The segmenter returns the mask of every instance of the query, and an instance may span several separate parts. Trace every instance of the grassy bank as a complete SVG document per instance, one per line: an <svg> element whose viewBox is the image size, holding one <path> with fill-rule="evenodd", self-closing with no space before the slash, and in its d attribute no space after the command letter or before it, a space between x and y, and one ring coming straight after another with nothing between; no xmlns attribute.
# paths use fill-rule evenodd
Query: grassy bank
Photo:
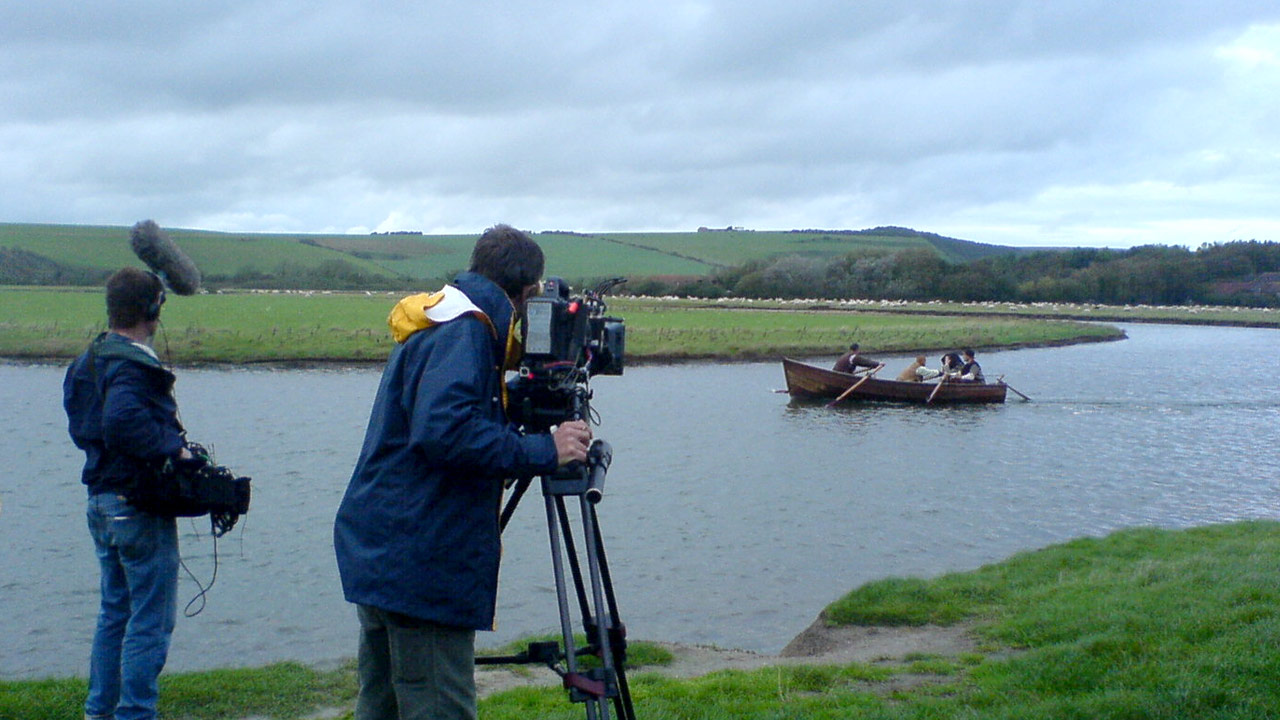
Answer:
<svg viewBox="0 0 1280 720"><path fill-rule="evenodd" d="M981 347L1050 344L1118 338L1119 330L1099 325L1023 318L958 317L872 312L816 312L804 309L781 310L699 307L656 300L616 299L609 310L627 321L627 353L630 360L696 358L738 359L837 354L856 338L867 352L904 352L968 346ZM157 349L175 363L297 361L381 361L393 346L384 320L400 293L230 293L171 298L164 310L164 330L157 340ZM65 359L77 355L106 322L101 290L60 290L0 288L0 357Z"/></svg>
<svg viewBox="0 0 1280 720"><path fill-rule="evenodd" d="M753 671L723 671L690 680L676 680L642 668L631 671L633 693L640 718L719 720L794 718L958 719L963 718L1224 718L1260 720L1280 716L1280 653L1280 523L1247 522L1178 531L1139 529L1075 541L1024 554L972 571L931 579L888 579L866 585L833 603L823 614L827 622L888 625L969 623L980 638L979 651L956 657L913 656L895 664L772 667ZM266 668L165 676L162 711L172 720L238 718L256 715L292 719L326 706L349 713L353 689L350 667L324 672L284 663ZM78 718L82 679L0 683L0 719L67 720ZM481 716L488 719L581 718L582 707L568 703L562 689L534 687L508 691L482 701Z"/></svg>
<svg viewBox="0 0 1280 720"><path fill-rule="evenodd" d="M916 302L885 300L826 300L820 299L774 300L723 299L713 301L688 299L669 302L692 307L705 306L754 309L769 308L796 310L805 309L839 312L845 311L920 314L940 314L960 316L998 316L1095 321L1194 324L1280 328L1280 309L1230 306L1207 306L1109 305L1066 303L961 302Z"/></svg>
<svg viewBox="0 0 1280 720"><path fill-rule="evenodd" d="M314 715L319 708L353 707L357 691L354 661L349 661L338 668L320 669L293 662L282 662L259 668L225 669L186 673L164 673L161 678L161 717L177 720L237 720L248 717L290 719ZM88 682L82 678L51 678L31 681L0 682L0 720L80 720ZM653 643L637 642L628 649L632 665L655 667L671 663L671 653ZM525 649L528 642L560 639L549 635L529 638L486 652L495 655L514 654ZM575 637L579 648L585 646L585 637L579 634ZM590 668L594 658L583 658L583 668Z"/></svg>
<svg viewBox="0 0 1280 720"><path fill-rule="evenodd" d="M1113 327L1072 322L1007 317L1001 318L867 312L825 312L800 309L772 310L727 308L685 307L657 301L619 301L610 307L626 318L628 329L628 352L641 357L666 357L774 358L784 355L802 356L840 353L855 339L867 353L898 353L967 347L985 348L1052 344L1120 338L1122 333Z"/></svg>
<svg viewBox="0 0 1280 720"><path fill-rule="evenodd" d="M236 719L254 716L262 718L299 718L314 712L316 708L353 705L356 692L353 663L343 668L328 671L313 669L297 663L279 663L267 667L217 670L194 673L167 673L161 676L160 716L173 720L205 720ZM59 678L21 682L0 682L0 720L81 720L88 681L78 678Z"/></svg>
<svg viewBox="0 0 1280 720"><path fill-rule="evenodd" d="M1280 716L1280 654L1280 523L1248 522L1180 531L1137 529L1076 541L1025 554L970 572L950 574L933 580L889 579L863 586L830 606L823 615L829 623L891 625L972 623L982 642L979 652L958 657L911 657L905 665L777 667L747 672L723 672L684 682L640 673L632 686L642 717L715 719L830 718L852 717L903 720L911 718L1144 718L1154 720L1196 718L1264 719ZM576 714L552 691L528 690L490 700L486 718L573 718ZM902 677L930 675L934 681L910 686Z"/></svg>

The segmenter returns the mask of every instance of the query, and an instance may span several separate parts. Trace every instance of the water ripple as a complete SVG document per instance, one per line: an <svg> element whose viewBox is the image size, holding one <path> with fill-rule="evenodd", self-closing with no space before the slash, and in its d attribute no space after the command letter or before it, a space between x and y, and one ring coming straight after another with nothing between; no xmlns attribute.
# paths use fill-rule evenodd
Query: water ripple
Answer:
<svg viewBox="0 0 1280 720"><path fill-rule="evenodd" d="M601 435L615 446L606 499L598 508L623 615L632 636L777 651L831 601L861 583L891 575L927 576L980 566L1026 549L1137 525L1176 527L1280 516L1280 458L1275 440L1280 394L1277 384L1220 383L1217 369L1230 366L1235 377L1271 377L1276 330L1127 326L1128 342L983 354L984 369L1003 374L1036 401L977 408L798 405L769 390L782 381L778 364L650 366L594 382ZM180 370L178 398L192 438L213 445L219 459L255 479L254 509L218 547L219 576L204 613L180 620L169 665L174 670L298 659L323 661L354 654L355 616L341 596L332 555L331 524L361 441L377 379L377 371L266 371ZM60 403L61 368L0 365L0 404L17 410L0 419L0 607L0 638L0 677L83 674L97 601L97 568L85 526L78 454L66 439ZM483 646L558 627L542 503L531 497L515 516L505 538L498 632L479 635ZM214 549L206 528L184 521L180 540L185 560L203 583L212 575ZM179 585L183 602L198 591L185 575Z"/></svg>

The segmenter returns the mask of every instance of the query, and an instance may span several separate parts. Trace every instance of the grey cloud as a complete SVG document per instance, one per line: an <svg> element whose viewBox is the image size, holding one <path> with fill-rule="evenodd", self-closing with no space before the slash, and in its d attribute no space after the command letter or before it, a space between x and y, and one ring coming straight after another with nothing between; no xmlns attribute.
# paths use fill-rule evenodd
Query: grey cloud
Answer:
<svg viewBox="0 0 1280 720"><path fill-rule="evenodd" d="M1280 109L1280 7L1244 2L983 2L854 3L836 2L499 3L233 2L190 6L134 0L88 6L55 0L0 7L0 146L11 148L0 166L0 220L127 223L142 216L217 229L337 230L417 222L422 230L480 229L499 216L518 225L584 229L683 229L701 224L783 227L910 225L941 232L951 227L1003 235L1014 226L1026 239L1124 235L1087 226L1127 223L1143 238L1161 218L1197 220L1171 242L1194 242L1215 227L1269 227L1267 206L1247 201L1276 188ZM1143 193L1158 187L1192 187L1193 203L1161 203ZM1252 64L1222 51L1241 37L1261 59Z"/></svg>

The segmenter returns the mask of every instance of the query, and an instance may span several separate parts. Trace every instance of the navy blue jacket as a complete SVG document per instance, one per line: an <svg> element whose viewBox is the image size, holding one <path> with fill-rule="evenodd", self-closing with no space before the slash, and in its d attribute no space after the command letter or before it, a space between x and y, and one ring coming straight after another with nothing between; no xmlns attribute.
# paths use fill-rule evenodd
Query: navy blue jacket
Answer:
<svg viewBox="0 0 1280 720"><path fill-rule="evenodd" d="M513 308L502 289L483 276L465 272L453 283L491 319L497 334L472 314L415 333L392 351L375 399L364 444L335 521L334 540L339 572L346 600L448 625L473 629L493 628L500 554L499 517L504 478L547 473L557 468L557 454L550 434L522 435L508 423L501 399L502 365Z"/></svg>
<svg viewBox="0 0 1280 720"><path fill-rule="evenodd" d="M68 369L63 384L64 404L72 440L87 455L81 478L91 494L124 489L152 463L177 456L183 446L184 431L178 419L173 391L174 377L147 348L121 335L109 332L99 335Z"/></svg>

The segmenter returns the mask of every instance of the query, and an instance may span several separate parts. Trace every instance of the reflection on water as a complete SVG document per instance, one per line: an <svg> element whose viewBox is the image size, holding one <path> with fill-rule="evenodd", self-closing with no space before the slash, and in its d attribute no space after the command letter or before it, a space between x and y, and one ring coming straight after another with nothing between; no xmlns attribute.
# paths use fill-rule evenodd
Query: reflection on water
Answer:
<svg viewBox="0 0 1280 720"><path fill-rule="evenodd" d="M1014 552L1138 524L1174 527L1278 515L1280 385L1221 380L1269 377L1279 334L1270 330L1128 326L1128 342L980 354L989 376L1001 374L1035 401L971 407L844 406L798 405L772 390L783 387L780 363L633 367L621 378L600 378L594 386L602 424L597 431L615 450L600 517L622 613L632 636L777 651L837 596L866 581L893 575L929 576L999 560ZM355 616L340 595L330 540L331 521L359 447L379 371L179 370L178 394L190 436L213 447L220 461L255 479L254 509L218 547L218 579L200 616L179 620L170 669L264 663L281 659L319 660L354 655ZM60 403L61 368L0 365L0 401L9 411L0 421L0 638L0 676L83 674L97 601L96 566L84 522L79 453L67 441ZM506 532L498 631L478 636L484 646L558 627L542 500L531 492ZM184 520L183 555L191 571L206 583L213 570L213 547L204 525ZM198 592L190 579L182 578L183 601Z"/></svg>

